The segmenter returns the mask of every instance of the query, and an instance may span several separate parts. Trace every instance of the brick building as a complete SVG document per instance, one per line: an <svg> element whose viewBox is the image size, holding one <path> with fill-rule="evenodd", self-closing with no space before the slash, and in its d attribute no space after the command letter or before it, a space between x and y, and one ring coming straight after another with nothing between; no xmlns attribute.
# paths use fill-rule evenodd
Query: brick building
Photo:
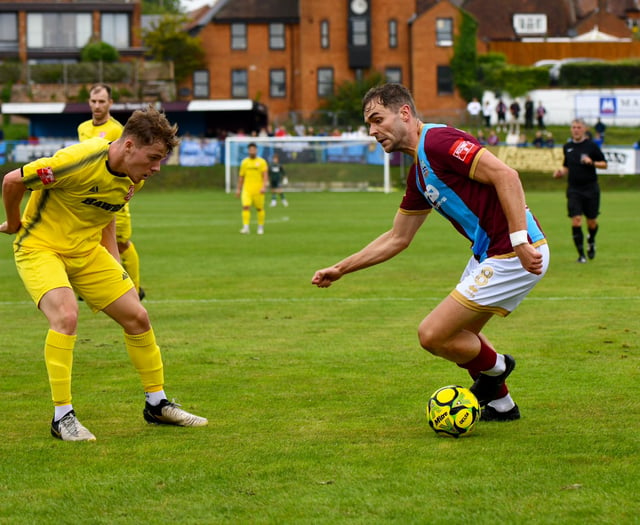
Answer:
<svg viewBox="0 0 640 525"><path fill-rule="evenodd" d="M402 82L412 90L422 117L457 122L463 113L466 103L456 94L449 65L463 8L478 21L478 52L496 51L504 53L511 64L532 65L536 60L575 57L619 58L639 55L638 42L630 42L638 22L638 0L257 0L219 0L199 17L189 30L202 38L209 69L197 73L189 87L193 96L213 99L243 97L257 99L268 107L271 119L286 120L293 115L310 116L321 106L323 99L344 81L353 81L374 70L380 72L389 80ZM578 42L574 38L593 30L627 40L614 42Z"/></svg>
<svg viewBox="0 0 640 525"><path fill-rule="evenodd" d="M267 105L272 120L285 120L294 116L308 117L317 110L326 96L332 93L337 85L360 78L375 69L391 80L401 82L412 88L419 109L424 115L455 116L465 104L455 92L449 65L452 56L454 33L460 13L457 6L447 1L427 2L422 13L416 14L415 0L276 0L221 0L192 26L191 33L201 36L209 68L195 74L191 87L193 96L213 99L239 97L256 99Z"/></svg>

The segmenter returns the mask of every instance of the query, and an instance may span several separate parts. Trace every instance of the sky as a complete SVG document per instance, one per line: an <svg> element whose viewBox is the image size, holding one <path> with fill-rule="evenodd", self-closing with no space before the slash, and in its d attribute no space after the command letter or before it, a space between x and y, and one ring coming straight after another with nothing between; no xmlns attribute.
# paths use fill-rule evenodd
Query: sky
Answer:
<svg viewBox="0 0 640 525"><path fill-rule="evenodd" d="M212 6L216 0L180 0L181 6L185 8L186 11L191 11L196 9L204 5Z"/></svg>

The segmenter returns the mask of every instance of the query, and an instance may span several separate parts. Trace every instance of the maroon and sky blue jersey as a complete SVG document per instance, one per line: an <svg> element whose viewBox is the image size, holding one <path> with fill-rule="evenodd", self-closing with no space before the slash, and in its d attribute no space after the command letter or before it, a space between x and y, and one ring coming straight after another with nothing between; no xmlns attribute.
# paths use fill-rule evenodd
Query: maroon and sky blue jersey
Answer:
<svg viewBox="0 0 640 525"><path fill-rule="evenodd" d="M509 236L509 227L495 188L491 185L483 184L473 179L478 159L485 150L474 137L458 129L442 125L425 124L421 132L416 161L409 170L405 194L400 207L402 213L422 213L432 208L449 220L458 231L471 241L471 248L475 257L480 261L488 257L510 254L514 252ZM532 213L527 209L527 227L530 240L533 244L544 240L544 235Z"/></svg>

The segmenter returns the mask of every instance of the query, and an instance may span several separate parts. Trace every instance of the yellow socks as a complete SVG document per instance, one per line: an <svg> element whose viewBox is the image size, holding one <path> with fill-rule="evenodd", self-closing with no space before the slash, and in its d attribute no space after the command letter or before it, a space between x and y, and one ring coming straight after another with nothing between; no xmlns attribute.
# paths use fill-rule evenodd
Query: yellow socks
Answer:
<svg viewBox="0 0 640 525"><path fill-rule="evenodd" d="M66 335L49 329L45 342L45 362L49 378L52 397L55 406L71 405L71 392L71 381L73 357L73 351L77 335Z"/></svg>
<svg viewBox="0 0 640 525"><path fill-rule="evenodd" d="M140 376L145 392L157 392L162 390L164 382L163 369L163 365L160 350L157 344L153 330L153 329L139 335L124 334L125 342L128 353L133 364Z"/></svg>

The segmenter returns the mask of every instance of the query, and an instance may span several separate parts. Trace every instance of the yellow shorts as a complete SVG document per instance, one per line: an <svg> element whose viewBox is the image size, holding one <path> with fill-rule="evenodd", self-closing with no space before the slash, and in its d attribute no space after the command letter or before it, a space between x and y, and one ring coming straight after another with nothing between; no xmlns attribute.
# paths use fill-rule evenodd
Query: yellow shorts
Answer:
<svg viewBox="0 0 640 525"><path fill-rule="evenodd" d="M119 211L115 214L116 220L116 239L118 243L125 243L131 239L132 233L132 228L131 217L129 207L129 203L126 203L124 207Z"/></svg>
<svg viewBox="0 0 640 525"><path fill-rule="evenodd" d="M80 257L67 257L50 250L37 250L29 251L22 249L15 253L16 267L27 291L37 305L47 292L56 288L66 287L71 288L87 303L94 312L101 311L132 288L134 284L123 268L102 245L98 245L90 254Z"/></svg>
<svg viewBox="0 0 640 525"><path fill-rule="evenodd" d="M260 192L260 189L251 192L247 191L242 191L241 196L241 202L243 207L249 207L253 205L256 209L264 209L265 198L265 194Z"/></svg>

